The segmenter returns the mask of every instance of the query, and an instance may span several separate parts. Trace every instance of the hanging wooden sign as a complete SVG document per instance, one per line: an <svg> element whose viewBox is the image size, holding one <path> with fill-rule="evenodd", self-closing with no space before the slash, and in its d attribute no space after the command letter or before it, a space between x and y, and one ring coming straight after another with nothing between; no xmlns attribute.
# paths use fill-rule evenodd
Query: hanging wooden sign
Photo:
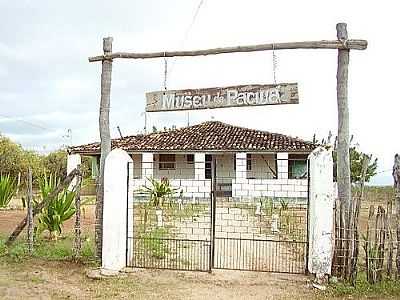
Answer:
<svg viewBox="0 0 400 300"><path fill-rule="evenodd" d="M298 104L299 100L297 83L281 83L279 84L270 84L264 85L260 84L210 88L200 89L172 90L162 91L158 91L146 93L146 111L150 112L188 110L208 109L232 107L242 107L268 105L291 104Z"/></svg>

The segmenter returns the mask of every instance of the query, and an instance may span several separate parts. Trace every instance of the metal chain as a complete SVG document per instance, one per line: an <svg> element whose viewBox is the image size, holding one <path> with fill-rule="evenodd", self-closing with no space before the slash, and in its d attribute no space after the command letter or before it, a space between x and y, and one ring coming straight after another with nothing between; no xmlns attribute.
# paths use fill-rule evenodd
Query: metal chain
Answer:
<svg viewBox="0 0 400 300"><path fill-rule="evenodd" d="M168 66L167 59L165 55L165 51L164 54L164 90L167 90L167 80L168 70Z"/></svg>
<svg viewBox="0 0 400 300"><path fill-rule="evenodd" d="M273 43L272 46L272 56L273 72L273 76L274 84L276 84L276 71L278 64L278 59L276 54L275 53L275 48Z"/></svg>

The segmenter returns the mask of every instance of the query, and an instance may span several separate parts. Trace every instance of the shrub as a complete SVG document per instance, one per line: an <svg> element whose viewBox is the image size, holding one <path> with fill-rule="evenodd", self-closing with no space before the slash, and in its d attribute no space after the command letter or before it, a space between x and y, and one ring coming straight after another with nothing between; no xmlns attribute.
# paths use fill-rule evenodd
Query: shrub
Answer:
<svg viewBox="0 0 400 300"><path fill-rule="evenodd" d="M7 207L10 202L12 198L15 194L17 190L17 185L15 179L13 179L8 175L1 175L0 178L0 208L2 208Z"/></svg>
<svg viewBox="0 0 400 300"><path fill-rule="evenodd" d="M51 239L57 239L62 232L62 227L63 223L69 219L74 215L75 211L74 202L75 196L75 192L65 189L52 199L49 199L49 204L44 208L40 214L38 219L39 225L39 233L40 233L46 230L49 231ZM60 181L57 176L51 175L49 177L45 176L39 180L39 184L41 196L41 201L48 197L49 194L56 188Z"/></svg>

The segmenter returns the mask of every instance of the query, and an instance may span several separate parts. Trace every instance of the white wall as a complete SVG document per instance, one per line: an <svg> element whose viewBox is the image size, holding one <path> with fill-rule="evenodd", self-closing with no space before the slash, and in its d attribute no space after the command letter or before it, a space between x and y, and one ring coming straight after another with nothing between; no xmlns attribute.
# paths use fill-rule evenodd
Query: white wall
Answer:
<svg viewBox="0 0 400 300"><path fill-rule="evenodd" d="M217 154L217 184L224 183L232 184L232 196L240 200L255 197L301 198L306 200L308 191L308 183L307 179L272 179L273 174L269 169L265 161L266 159L272 168L276 168L275 157L273 154L252 154L252 172L246 171L246 153L226 153L222 154ZM172 186L179 189L178 194L181 189L184 197L208 198L211 187L211 180L204 177L205 157L205 153L196 153L194 164L187 164L186 154L176 154L176 170L159 170L159 163L158 154L153 154L145 153L146 158L142 162L141 166L154 169L146 171L142 168L142 173L150 174L153 172L155 178L159 179L166 176L169 179ZM144 178L139 178L131 179L131 183L133 190L138 190L143 186L149 184ZM281 164L280 171L287 176L287 164ZM236 170L234 170L234 158L236 161ZM248 179L249 176L254 176L256 179ZM225 190L230 188L223 186ZM134 170L134 175L138 172Z"/></svg>
<svg viewBox="0 0 400 300"><path fill-rule="evenodd" d="M275 159L275 155L273 154L251 154L251 170L247 170L247 178L262 179L273 179L274 177L273 172L268 168L268 164L275 172L277 172Z"/></svg>
<svg viewBox="0 0 400 300"><path fill-rule="evenodd" d="M80 154L71 154L67 156L67 175L71 172L81 164L81 158ZM68 190L73 190L75 187L77 183L77 178L75 177L71 182L68 188Z"/></svg>
<svg viewBox="0 0 400 300"><path fill-rule="evenodd" d="M234 163L235 155L230 153L228 154L216 155L216 160L217 166L216 170L217 174L217 178L221 178L221 179L225 178L227 179L234 178L236 174L234 168Z"/></svg>
<svg viewBox="0 0 400 300"><path fill-rule="evenodd" d="M176 178L185 179L194 179L195 175L195 170L194 163L192 164L187 163L187 159L186 154L175 154L175 169L169 170L159 170L159 154L154 154L154 178L159 178L166 177L170 179Z"/></svg>

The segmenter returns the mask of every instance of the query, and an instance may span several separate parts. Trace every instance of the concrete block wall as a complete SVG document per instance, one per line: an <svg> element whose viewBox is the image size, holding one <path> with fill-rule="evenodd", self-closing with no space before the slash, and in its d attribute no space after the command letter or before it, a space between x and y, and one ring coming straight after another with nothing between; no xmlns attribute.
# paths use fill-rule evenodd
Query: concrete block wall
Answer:
<svg viewBox="0 0 400 300"><path fill-rule="evenodd" d="M291 198L307 198L308 192L308 179L232 179L232 198L247 199L257 197L268 197ZM192 198L194 197L200 199L210 197L211 187L211 180L209 179L200 180L188 179L173 179L169 181L173 187L178 189L177 194L178 196L182 189L184 198ZM130 178L129 182L131 190L137 191L144 186L149 186L149 183L147 179L138 179Z"/></svg>
<svg viewBox="0 0 400 300"><path fill-rule="evenodd" d="M186 179L171 179L170 183L172 187L178 189L176 193L177 197L182 189L183 193L183 197L185 198L206 199L210 198L211 186L211 180L207 179L202 180ZM145 179L138 179L130 178L129 185L132 191L132 196L135 191L141 190L140 189L145 186L150 186L149 180Z"/></svg>
<svg viewBox="0 0 400 300"><path fill-rule="evenodd" d="M241 182L245 182L247 177L246 162L247 154L245 153L236 153L236 170L235 175L236 173L235 179L236 181Z"/></svg>
<svg viewBox="0 0 400 300"><path fill-rule="evenodd" d="M232 197L240 200L248 198L259 197L298 198L307 198L308 194L308 183L307 179L288 179L288 153L277 153L277 159L278 179L248 179L248 171L246 170L247 162L247 153L244 152L235 154L236 168L233 178L228 178L232 183ZM171 185L178 190L178 195L182 189L184 198L209 198L211 189L211 179L205 179L205 153L194 153L194 164L192 172L189 178L177 176L167 176L170 180ZM141 161L141 178L131 178L132 190L138 190L144 186L149 186L148 177L161 178L158 170L154 171L159 165L155 165L155 157L153 153L143 153ZM134 169L134 175L138 172ZM227 159L232 156L227 155ZM223 180L222 176L219 180Z"/></svg>
<svg viewBox="0 0 400 300"><path fill-rule="evenodd" d="M270 229L271 229L270 219L264 216L262 217L255 215L256 207L254 205L246 208L232 207L216 207L215 232L215 238L254 239L258 239L262 240L273 239L274 237Z"/></svg>
<svg viewBox="0 0 400 300"><path fill-rule="evenodd" d="M193 179L197 180L201 180L199 181L205 180L205 153L195 153L194 156L194 165L195 171L194 169L195 178Z"/></svg>
<svg viewBox="0 0 400 300"><path fill-rule="evenodd" d="M241 179L232 179L232 197L239 198L266 197L298 198L307 198L308 194L308 179L247 179L239 178Z"/></svg>
<svg viewBox="0 0 400 300"><path fill-rule="evenodd" d="M288 153L277 153L277 165L278 175L278 179L288 179Z"/></svg>

